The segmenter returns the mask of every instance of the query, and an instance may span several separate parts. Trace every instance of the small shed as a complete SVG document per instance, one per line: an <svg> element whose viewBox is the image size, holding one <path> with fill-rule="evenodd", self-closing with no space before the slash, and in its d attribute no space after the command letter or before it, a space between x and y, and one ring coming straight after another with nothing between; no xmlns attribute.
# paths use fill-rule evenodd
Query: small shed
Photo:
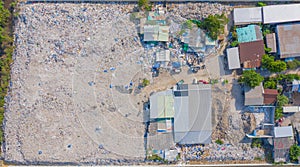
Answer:
<svg viewBox="0 0 300 167"><path fill-rule="evenodd" d="M271 53L276 53L277 52L276 43L276 38L275 33L270 33L272 34L266 34L266 39L267 47L270 48L271 48L270 54Z"/></svg>
<svg viewBox="0 0 300 167"><path fill-rule="evenodd" d="M233 69L237 69L241 68L240 63L239 55L239 51L238 47L233 47L235 48L229 48L226 50L227 54L228 66L231 71Z"/></svg>
<svg viewBox="0 0 300 167"><path fill-rule="evenodd" d="M286 137L293 137L293 130L292 126L286 126L282 127L274 127L274 136L275 138Z"/></svg>
<svg viewBox="0 0 300 167"><path fill-rule="evenodd" d="M283 106L283 113L292 113L299 112L300 110L300 106Z"/></svg>
<svg viewBox="0 0 300 167"><path fill-rule="evenodd" d="M156 52L156 61L159 62L170 62L170 50L158 50L160 51Z"/></svg>

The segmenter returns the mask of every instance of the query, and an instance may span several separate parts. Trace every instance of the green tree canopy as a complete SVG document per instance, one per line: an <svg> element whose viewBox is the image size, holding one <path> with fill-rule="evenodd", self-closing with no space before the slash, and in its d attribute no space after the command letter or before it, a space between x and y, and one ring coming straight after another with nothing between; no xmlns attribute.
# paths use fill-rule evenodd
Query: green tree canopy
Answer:
<svg viewBox="0 0 300 167"><path fill-rule="evenodd" d="M138 3L139 8L142 9L150 10L151 7L148 0L139 0Z"/></svg>
<svg viewBox="0 0 300 167"><path fill-rule="evenodd" d="M290 61L288 61L287 64L287 68L290 69L295 69L299 67L300 65L300 61L299 61L295 59L296 60Z"/></svg>
<svg viewBox="0 0 300 167"><path fill-rule="evenodd" d="M292 145L289 152L290 158L290 160L294 162L297 161L298 161L298 157L300 156L300 147L295 144L293 145Z"/></svg>
<svg viewBox="0 0 300 167"><path fill-rule="evenodd" d="M265 68L271 72L281 72L286 70L287 68L287 66L285 62L280 60L277 60L275 61L273 56L269 55L265 54L267 55L263 55L262 60L262 67Z"/></svg>
<svg viewBox="0 0 300 167"><path fill-rule="evenodd" d="M271 80L264 82L264 88L272 89L276 89L277 85L277 83L275 81Z"/></svg>
<svg viewBox="0 0 300 167"><path fill-rule="evenodd" d="M285 95L278 95L277 98L277 106L284 106L282 105L288 104L289 100Z"/></svg>
<svg viewBox="0 0 300 167"><path fill-rule="evenodd" d="M228 23L229 19L223 14L219 15L217 14L215 15L210 15L201 22L200 27L200 28L205 30L210 38L214 40L217 40L218 36L224 33L224 28L227 23Z"/></svg>
<svg viewBox="0 0 300 167"><path fill-rule="evenodd" d="M259 85L264 79L261 75L257 73L253 70L248 70L244 71L240 79L240 82L245 84L246 85L251 86L249 87L253 88L257 86L259 86Z"/></svg>

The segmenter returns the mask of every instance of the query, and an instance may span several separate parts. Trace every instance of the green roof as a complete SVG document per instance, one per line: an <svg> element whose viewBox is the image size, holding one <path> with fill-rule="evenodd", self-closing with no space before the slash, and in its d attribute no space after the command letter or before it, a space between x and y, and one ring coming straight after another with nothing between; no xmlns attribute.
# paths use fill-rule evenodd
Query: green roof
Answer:
<svg viewBox="0 0 300 167"><path fill-rule="evenodd" d="M239 43L250 42L254 41L261 40L263 39L261 30L260 26L256 25L248 25L247 27L239 28L236 29L238 40Z"/></svg>
<svg viewBox="0 0 300 167"><path fill-rule="evenodd" d="M174 110L173 108L174 100L172 96L166 95L168 96L158 96L158 101L157 105L158 111L158 118L170 118L174 117Z"/></svg>

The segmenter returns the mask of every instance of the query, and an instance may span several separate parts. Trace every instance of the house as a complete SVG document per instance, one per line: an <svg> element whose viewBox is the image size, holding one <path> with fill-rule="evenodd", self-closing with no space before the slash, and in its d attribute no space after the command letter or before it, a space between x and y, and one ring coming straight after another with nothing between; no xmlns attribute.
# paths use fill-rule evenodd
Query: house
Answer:
<svg viewBox="0 0 300 167"><path fill-rule="evenodd" d="M277 89L264 89L263 94L264 100L264 104L267 105L274 104L276 102L278 93Z"/></svg>
<svg viewBox="0 0 300 167"><path fill-rule="evenodd" d="M174 123L174 138L176 143L181 144L207 144L211 142L212 127L211 108L211 84L180 84L174 87L174 106L175 110Z"/></svg>
<svg viewBox="0 0 300 167"><path fill-rule="evenodd" d="M293 24L289 24L277 25L276 29L278 38L278 47L279 45L278 52L281 58L286 58L295 57L299 57L300 55L300 49L299 45L300 39L300 23L295 23ZM300 19L300 14L299 17Z"/></svg>
<svg viewBox="0 0 300 167"><path fill-rule="evenodd" d="M175 114L174 105L173 93L172 90L165 90L167 91L157 92L155 93L150 96L150 120L161 119L169 118L173 118Z"/></svg>
<svg viewBox="0 0 300 167"><path fill-rule="evenodd" d="M262 82L260 85L255 87L256 88L251 88L248 86L246 86L244 87L245 99L244 105L247 106L259 106L264 104L263 89L264 91L262 84Z"/></svg>
<svg viewBox="0 0 300 167"><path fill-rule="evenodd" d="M193 50L191 51L198 52L205 52L206 48L207 47L211 46L215 46L217 42L211 39L206 35L204 31L199 28L195 26L191 29L187 29L186 28L185 33L182 34L181 41L186 44L189 45L187 46Z"/></svg>
<svg viewBox="0 0 300 167"><path fill-rule="evenodd" d="M277 52L276 43L276 37L275 33L270 33L272 34L266 34L266 42L267 48L270 48L271 49L270 53L275 53Z"/></svg>
<svg viewBox="0 0 300 167"><path fill-rule="evenodd" d="M241 66L239 56L239 52L238 47L233 47L235 48L228 48L226 49L227 55L228 67L231 71L233 69L237 69L241 68Z"/></svg>
<svg viewBox="0 0 300 167"><path fill-rule="evenodd" d="M235 25L242 25L254 23L262 23L262 8L260 7L256 7L252 8L234 8L233 14L234 22Z"/></svg>
<svg viewBox="0 0 300 167"><path fill-rule="evenodd" d="M292 146L294 142L293 136L293 130L292 126L286 126L284 127L274 127L274 131L273 146L273 154L274 162L285 162L289 161L289 150L291 146Z"/></svg>
<svg viewBox="0 0 300 167"><path fill-rule="evenodd" d="M300 21L300 4L287 4L285 5L276 5L264 6L263 9L263 23L266 24L271 24L289 22L293 22Z"/></svg>
<svg viewBox="0 0 300 167"><path fill-rule="evenodd" d="M247 27L237 28L236 30L239 44L240 43L249 42L263 40L263 37L262 32L260 26L256 25L248 25Z"/></svg>
<svg viewBox="0 0 300 167"><path fill-rule="evenodd" d="M256 68L261 66L261 61L262 57L265 53L264 46L264 41L262 40L258 40L260 41L248 42L247 42L239 44L240 60L240 61L243 66L243 68Z"/></svg>

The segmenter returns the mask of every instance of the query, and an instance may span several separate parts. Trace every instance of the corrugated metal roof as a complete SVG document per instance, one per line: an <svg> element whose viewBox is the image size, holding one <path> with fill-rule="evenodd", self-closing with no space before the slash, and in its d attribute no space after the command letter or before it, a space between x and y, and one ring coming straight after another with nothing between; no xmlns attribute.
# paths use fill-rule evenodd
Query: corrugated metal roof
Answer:
<svg viewBox="0 0 300 167"><path fill-rule="evenodd" d="M158 40L158 36L159 26L157 25L148 25L144 26L144 41L156 41Z"/></svg>
<svg viewBox="0 0 300 167"><path fill-rule="evenodd" d="M277 52L276 43L276 38L275 33L270 33L272 34L266 34L266 38L267 46L268 48L272 48L271 49L270 53L274 53Z"/></svg>
<svg viewBox="0 0 300 167"><path fill-rule="evenodd" d="M255 87L256 88L250 88L249 86L245 86L244 88L245 96L245 100L244 105L247 106L263 105L264 100L263 95L263 89L262 82L260 85Z"/></svg>
<svg viewBox="0 0 300 167"><path fill-rule="evenodd" d="M298 23L294 23L296 24L291 24L277 25L277 29L278 41L279 48L278 51L280 55L280 58L297 57L299 57L300 55L300 49L299 45L300 41L300 24Z"/></svg>
<svg viewBox="0 0 300 167"><path fill-rule="evenodd" d="M290 113L299 112L300 110L300 106L283 106L283 113Z"/></svg>
<svg viewBox="0 0 300 167"><path fill-rule="evenodd" d="M247 27L237 28L236 30L239 44L240 43L256 41L264 39L263 38L260 26L256 25L249 25Z"/></svg>
<svg viewBox="0 0 300 167"><path fill-rule="evenodd" d="M166 90L168 91L157 92L150 96L150 119L163 118L173 118L175 113L174 107L174 103L173 94L172 90Z"/></svg>
<svg viewBox="0 0 300 167"><path fill-rule="evenodd" d="M264 6L263 9L263 20L264 24L281 23L285 22L289 22L300 21L300 4L288 4L286 5L276 5Z"/></svg>
<svg viewBox="0 0 300 167"><path fill-rule="evenodd" d="M264 100L264 104L272 104L276 102L278 92L277 89L264 89L264 94L263 92Z"/></svg>
<svg viewBox="0 0 300 167"><path fill-rule="evenodd" d="M236 25L240 25L252 23L261 23L262 21L262 8L260 7L256 7L254 8L234 8L234 13L233 11L234 19L234 24Z"/></svg>
<svg viewBox="0 0 300 167"><path fill-rule="evenodd" d="M274 136L275 138L286 137L292 137L293 135L293 130L292 126L285 126L283 127L274 127Z"/></svg>
<svg viewBox="0 0 300 167"><path fill-rule="evenodd" d="M227 51L227 55L228 65L229 69L239 69L241 66L240 65L239 52L238 47L233 47L235 48L229 48L225 51Z"/></svg>
<svg viewBox="0 0 300 167"><path fill-rule="evenodd" d="M188 85L188 92L189 96L183 97L175 97L174 105L175 111L174 124L174 128L175 142L182 144L205 144L210 142L210 137L212 132L211 113L211 85L207 84L200 84L198 85Z"/></svg>
<svg viewBox="0 0 300 167"><path fill-rule="evenodd" d="M262 40L259 41L249 42L239 44L239 47L240 61L243 65L244 68L253 68L260 67L261 65L261 61L262 57L265 53L264 46L264 41Z"/></svg>
<svg viewBox="0 0 300 167"><path fill-rule="evenodd" d="M158 41L168 41L169 39L169 26L159 26L159 28Z"/></svg>

